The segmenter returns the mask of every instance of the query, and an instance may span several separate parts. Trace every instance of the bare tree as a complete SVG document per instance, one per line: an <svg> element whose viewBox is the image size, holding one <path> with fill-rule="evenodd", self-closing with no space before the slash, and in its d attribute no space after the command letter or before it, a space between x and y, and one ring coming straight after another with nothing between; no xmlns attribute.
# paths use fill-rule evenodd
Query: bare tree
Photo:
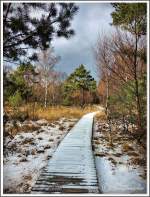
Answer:
<svg viewBox="0 0 150 197"><path fill-rule="evenodd" d="M63 73L57 71L53 71L51 74L51 78L48 89L48 94L51 98L51 104L54 105L60 104L62 100L62 93L61 89L62 83L61 76L62 78Z"/></svg>
<svg viewBox="0 0 150 197"><path fill-rule="evenodd" d="M108 119L108 105L109 89L110 74L110 70L112 63L112 55L108 53L110 52L109 47L109 38L105 36L101 36L103 37L99 37L97 45L95 50L95 54L97 65L98 73L99 71L101 79L103 79L106 85L105 94L105 99L106 97L105 103L105 107L107 119Z"/></svg>
<svg viewBox="0 0 150 197"><path fill-rule="evenodd" d="M113 41L113 47L112 47L115 52L115 64L119 70L119 68L122 68L122 76L124 76L124 79L128 80L132 80L134 81L133 86L135 96L137 112L137 122L139 131L142 131L142 116L141 101L139 89L139 80L145 71L146 67L146 64L143 63L143 61L141 61L141 56L140 54L142 50L144 50L145 47L143 45L141 37L140 37L136 34L133 36L132 34L126 33L122 33L118 31L116 35L114 36ZM145 70L144 68L145 66Z"/></svg>
<svg viewBox="0 0 150 197"><path fill-rule="evenodd" d="M45 90L44 101L44 106L47 107L47 97L48 85L50 78L51 74L56 63L59 61L60 57L56 56L54 53L54 49L51 47L46 50L40 51L38 57L39 63L38 61L39 65L38 63L38 69L40 73L42 81L44 85Z"/></svg>
<svg viewBox="0 0 150 197"><path fill-rule="evenodd" d="M106 113L108 116L108 100L109 94L110 94L115 90L119 89L122 85L130 84L133 90L135 96L137 115L137 123L138 127L142 132L142 116L141 101L139 89L139 81L143 75L144 72L146 72L146 60L145 56L146 52L145 40L144 36L139 38L138 36L136 41L134 36L130 33L125 32L117 30L112 36L111 34L111 38L107 36L101 36L98 40L95 52L97 65L98 69L101 74L101 79L105 80L106 92ZM130 81L133 83L128 83L128 81Z"/></svg>

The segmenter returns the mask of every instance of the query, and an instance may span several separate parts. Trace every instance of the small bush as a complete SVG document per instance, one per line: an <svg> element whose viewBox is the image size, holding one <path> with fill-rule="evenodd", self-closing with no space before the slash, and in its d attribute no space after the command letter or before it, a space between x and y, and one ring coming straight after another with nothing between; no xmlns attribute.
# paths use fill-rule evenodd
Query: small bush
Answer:
<svg viewBox="0 0 150 197"><path fill-rule="evenodd" d="M35 131L40 129L40 126L31 124L24 124L26 125L22 125L20 129L25 132L30 132Z"/></svg>
<svg viewBox="0 0 150 197"><path fill-rule="evenodd" d="M22 98L20 93L18 92L20 91L16 91L14 95L9 97L9 104L14 108L15 108L19 107L22 103Z"/></svg>

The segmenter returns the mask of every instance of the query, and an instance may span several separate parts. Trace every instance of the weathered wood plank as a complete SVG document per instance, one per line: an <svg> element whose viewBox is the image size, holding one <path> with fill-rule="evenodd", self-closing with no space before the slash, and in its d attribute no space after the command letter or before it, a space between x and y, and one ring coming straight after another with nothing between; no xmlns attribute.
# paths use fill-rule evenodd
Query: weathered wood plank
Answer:
<svg viewBox="0 0 150 197"><path fill-rule="evenodd" d="M60 144L53 156L50 159L47 166L43 170L41 174L36 183L32 189L32 193L36 193L40 194L47 193L99 193L95 165L91 145L92 127L93 121L93 117L95 113L91 113L82 117L80 120L72 129Z"/></svg>

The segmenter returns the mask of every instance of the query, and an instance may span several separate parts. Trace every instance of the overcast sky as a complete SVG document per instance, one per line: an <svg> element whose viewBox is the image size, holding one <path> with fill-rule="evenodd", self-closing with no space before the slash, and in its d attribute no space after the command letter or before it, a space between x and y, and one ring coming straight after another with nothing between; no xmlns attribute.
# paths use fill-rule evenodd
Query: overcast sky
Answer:
<svg viewBox="0 0 150 197"><path fill-rule="evenodd" d="M111 15L110 15L113 10L112 6L108 3L78 3L79 9L78 13L74 16L74 18L72 22L72 26L75 31L75 36L74 36L68 40L67 40L63 38L58 38L52 42L55 49L56 54L61 56L61 60L60 61L57 65L57 70L65 72L69 74L74 71L74 69L80 65L80 64L84 64L88 70L90 70L93 77L96 79L97 77L95 62L92 48L93 48L100 33L105 32L107 35L111 32L113 28L110 24L112 22Z"/></svg>

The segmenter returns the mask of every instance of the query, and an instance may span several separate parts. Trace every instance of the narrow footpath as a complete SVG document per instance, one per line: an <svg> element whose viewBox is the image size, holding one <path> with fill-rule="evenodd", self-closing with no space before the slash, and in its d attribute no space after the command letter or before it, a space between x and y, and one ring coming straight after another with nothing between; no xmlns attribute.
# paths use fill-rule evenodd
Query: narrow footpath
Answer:
<svg viewBox="0 0 150 197"><path fill-rule="evenodd" d="M66 136L60 144L52 157L49 161L47 166L43 170L41 174L36 183L32 189L32 194L36 194L65 193L99 193L95 164L93 155L91 142L92 134L93 118L96 112L90 113L83 116L79 121L71 130Z"/></svg>

